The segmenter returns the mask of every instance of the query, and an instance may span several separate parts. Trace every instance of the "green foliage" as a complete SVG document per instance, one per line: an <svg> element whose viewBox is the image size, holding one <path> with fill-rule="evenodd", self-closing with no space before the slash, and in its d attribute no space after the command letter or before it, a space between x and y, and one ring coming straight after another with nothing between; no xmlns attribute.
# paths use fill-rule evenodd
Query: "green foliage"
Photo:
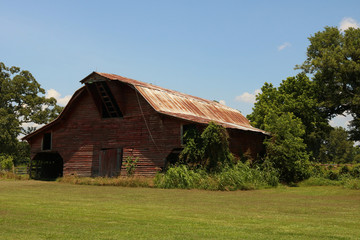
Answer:
<svg viewBox="0 0 360 240"><path fill-rule="evenodd" d="M188 165L192 167L193 168L197 168L202 166L204 157L203 141L201 137L201 135L198 129L194 127L189 129L184 133L183 139L184 139L185 146L183 150L180 154L180 159L183 163Z"/></svg>
<svg viewBox="0 0 360 240"><path fill-rule="evenodd" d="M355 119L351 123L351 135L353 140L360 140L360 119L360 62L360 29L350 28L342 32L337 27L325 27L324 31L319 31L309 38L310 44L307 50L307 60L300 66L296 67L305 71L304 72L313 74L313 80L316 86L316 96L323 112L329 117L346 112L350 112Z"/></svg>
<svg viewBox="0 0 360 240"><path fill-rule="evenodd" d="M33 123L42 124L47 123L57 117L57 115L61 112L62 108L56 105L56 100L53 98L45 98L45 96L38 96L45 93L45 92L29 71L22 71L17 67L6 67L4 63L0 62L0 153L11 155L14 157L16 163L25 160L20 156L17 152L20 148L23 152L20 155L26 153L26 149L20 144L17 138L21 132L25 134L34 129L25 129L22 124L33 122Z"/></svg>
<svg viewBox="0 0 360 240"><path fill-rule="evenodd" d="M355 190L360 190L360 179L354 178L352 179L347 179L344 184L344 187L347 188Z"/></svg>
<svg viewBox="0 0 360 240"><path fill-rule="evenodd" d="M245 164L240 162L231 167L229 166L225 167L220 171L210 174L206 171L202 169L191 170L188 166L184 165L175 166L168 169L167 173L161 174L157 174L154 181L154 186L161 188L201 189L210 190L246 190L257 189L267 187L276 187L279 182L276 172L273 168L269 167L260 170L260 168L251 168Z"/></svg>
<svg viewBox="0 0 360 240"><path fill-rule="evenodd" d="M338 170L328 170L326 173L325 177L328 179L333 180L339 180L340 175Z"/></svg>
<svg viewBox="0 0 360 240"><path fill-rule="evenodd" d="M356 165L355 165L350 172L351 175L356 178L360 178L360 164Z"/></svg>
<svg viewBox="0 0 360 240"><path fill-rule="evenodd" d="M315 97L316 91L314 83L304 74L299 74L294 77L290 77L283 81L278 88L275 87L271 84L265 83L261 90L263 91L256 98L257 101L254 106L253 111L247 118L251 121L252 125L261 129L265 129L265 119L274 114L279 116L285 113L292 113L296 118L300 119L304 127L305 132L301 137L306 145L306 150L316 158L318 155L321 144L324 138L329 132L331 128L325 115L320 111L319 105Z"/></svg>
<svg viewBox="0 0 360 240"><path fill-rule="evenodd" d="M201 135L203 141L203 145L204 157L206 161L205 165L208 171L218 171L232 163L232 155L230 152L228 139L229 137L226 129L220 125L210 122Z"/></svg>
<svg viewBox="0 0 360 240"><path fill-rule="evenodd" d="M356 165L333 164L331 165L327 164L321 165L317 164L312 166L312 170L311 177L301 183L301 186L343 186L346 188L354 189L358 189L359 184L360 170L360 164Z"/></svg>
<svg viewBox="0 0 360 240"><path fill-rule="evenodd" d="M309 177L311 178L307 179L300 183L300 186L339 186L343 184L339 181L334 181L324 177Z"/></svg>
<svg viewBox="0 0 360 240"><path fill-rule="evenodd" d="M279 170L280 180L289 183L294 182L298 182L307 178L310 176L309 159L309 155L306 151L306 146L301 138L305 132L304 127L299 119L295 117L292 113L284 113L279 116L273 113L274 114L267 115L264 121L265 130L272 133L272 138L266 139L264 142L267 148L266 161L272 163L275 168Z"/></svg>
<svg viewBox="0 0 360 240"><path fill-rule="evenodd" d="M348 140L348 134L344 128L340 127L333 129L330 133L324 140L324 142L321 147L319 157L319 162L326 163L352 163L355 159L357 153L355 149L353 141Z"/></svg>
<svg viewBox="0 0 360 240"><path fill-rule="evenodd" d="M2 154L0 154L0 170L10 171L12 170L14 166L13 161L13 157L8 155Z"/></svg>
<svg viewBox="0 0 360 240"><path fill-rule="evenodd" d="M133 156L129 156L125 159L124 164L126 169L127 175L128 176L133 176L135 172L139 158L138 157L134 158Z"/></svg>
<svg viewBox="0 0 360 240"><path fill-rule="evenodd" d="M192 168L204 167L210 172L216 171L220 171L224 167L232 163L233 157L229 149L228 134L226 129L220 125L210 122L208 126L204 130L200 135L199 131L196 128L190 129L185 133L184 138L185 142L185 146L183 150L180 155L180 159L183 163L188 165Z"/></svg>
<svg viewBox="0 0 360 240"><path fill-rule="evenodd" d="M201 175L193 170L189 169L186 165L181 165L173 167L172 167L167 170L165 174L157 174L154 181L155 186L161 188L173 188L188 189L195 188L201 177Z"/></svg>

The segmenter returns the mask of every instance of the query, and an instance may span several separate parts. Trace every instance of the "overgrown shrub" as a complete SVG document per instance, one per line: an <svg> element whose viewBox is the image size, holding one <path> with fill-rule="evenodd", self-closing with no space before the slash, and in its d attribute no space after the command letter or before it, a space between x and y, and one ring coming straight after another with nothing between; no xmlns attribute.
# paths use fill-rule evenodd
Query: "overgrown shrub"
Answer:
<svg viewBox="0 0 360 240"><path fill-rule="evenodd" d="M350 173L350 170L348 166L347 165L343 165L345 166L342 166L339 172L339 174L346 174Z"/></svg>
<svg viewBox="0 0 360 240"><path fill-rule="evenodd" d="M262 170L259 168L251 168L245 164L240 162L236 164L237 165L224 167L221 171L210 173L203 169L191 170L185 165L174 166L168 169L166 173L162 174L157 174L154 181L154 185L157 187L162 188L202 189L209 190L248 190L269 187L276 187L279 182L276 171L268 167L268 171Z"/></svg>
<svg viewBox="0 0 360 240"><path fill-rule="evenodd" d="M9 171L11 171L12 170L14 165L13 162L13 157L8 155L0 154L0 170Z"/></svg>
<svg viewBox="0 0 360 240"><path fill-rule="evenodd" d="M336 170L328 170L326 173L326 178L330 179L331 180L339 180L339 172Z"/></svg>
<svg viewBox="0 0 360 240"><path fill-rule="evenodd" d="M349 178L351 179L347 179L344 183L344 187L347 188L356 190L360 190L360 179L356 178Z"/></svg>
<svg viewBox="0 0 360 240"><path fill-rule="evenodd" d="M210 122L208 126L204 130L201 134L196 128L192 128L185 132L184 136L185 146L183 150L180 155L180 159L183 164L187 164L190 168L195 169L204 167L208 172L214 172L221 171L222 168L232 164L233 157L229 149L228 134L226 129L220 125L215 124L214 122Z"/></svg>
<svg viewBox="0 0 360 240"><path fill-rule="evenodd" d="M197 173L193 170L191 170L185 165L180 165L178 166L172 167L167 170L165 174L157 174L154 181L155 186L161 188L173 188L188 189L195 188L195 187L200 180L201 177L199 173Z"/></svg>
<svg viewBox="0 0 360 240"><path fill-rule="evenodd" d="M339 181L330 180L330 179L324 177L314 176L316 177L311 177L308 179L307 179L300 183L300 186L339 186L343 184Z"/></svg>
<svg viewBox="0 0 360 240"><path fill-rule="evenodd" d="M228 139L229 137L226 129L220 125L210 122L201 135L203 142L204 158L206 161L205 165L207 170L210 172L215 171L220 171L228 166L232 164L233 157L229 149L229 144Z"/></svg>
<svg viewBox="0 0 360 240"><path fill-rule="evenodd" d="M196 127L192 127L185 132L183 138L185 145L184 149L183 150L180 154L180 159L181 163L186 164L191 167L193 168L197 168L203 165L204 154L203 143L201 136L201 134L197 128Z"/></svg>
<svg viewBox="0 0 360 240"><path fill-rule="evenodd" d="M355 165L350 172L351 175L356 178L360 178L360 164L356 165Z"/></svg>

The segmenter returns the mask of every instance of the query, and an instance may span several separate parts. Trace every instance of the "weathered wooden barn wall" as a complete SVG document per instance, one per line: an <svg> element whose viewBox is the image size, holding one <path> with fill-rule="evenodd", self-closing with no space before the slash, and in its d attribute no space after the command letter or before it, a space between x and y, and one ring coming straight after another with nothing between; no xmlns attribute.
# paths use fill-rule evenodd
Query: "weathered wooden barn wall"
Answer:
<svg viewBox="0 0 360 240"><path fill-rule="evenodd" d="M264 139L265 139L265 135L259 133L255 133L247 131L240 131L232 129L228 129L229 137L230 137L229 146L231 152L236 156L241 156L244 154L249 154L253 160L257 158L262 156L261 155L265 154L265 147L263 143Z"/></svg>

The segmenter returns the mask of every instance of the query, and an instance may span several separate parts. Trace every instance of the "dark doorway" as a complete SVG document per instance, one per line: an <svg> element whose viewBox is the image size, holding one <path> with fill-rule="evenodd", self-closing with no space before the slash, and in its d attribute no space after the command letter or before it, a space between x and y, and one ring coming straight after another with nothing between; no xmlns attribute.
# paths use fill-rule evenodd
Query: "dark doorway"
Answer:
<svg viewBox="0 0 360 240"><path fill-rule="evenodd" d="M55 152L43 152L36 154L36 156L31 160L30 165L30 178L37 179L50 180L58 178L63 176L63 160L59 153Z"/></svg>
<svg viewBox="0 0 360 240"><path fill-rule="evenodd" d="M99 176L108 177L116 177L120 175L120 171L122 162L122 149L120 148L114 148L110 149L103 149L100 151L99 160Z"/></svg>
<svg viewBox="0 0 360 240"><path fill-rule="evenodd" d="M163 170L164 171L166 171L168 167L169 167L176 164L177 163L179 163L179 158L181 151L182 153L183 148L174 148L169 154L166 158L165 163Z"/></svg>

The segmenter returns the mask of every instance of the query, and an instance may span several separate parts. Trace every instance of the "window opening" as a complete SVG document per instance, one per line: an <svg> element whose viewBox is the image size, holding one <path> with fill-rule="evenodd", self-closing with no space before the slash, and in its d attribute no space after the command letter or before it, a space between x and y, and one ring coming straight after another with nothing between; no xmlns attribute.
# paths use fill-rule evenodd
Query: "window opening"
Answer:
<svg viewBox="0 0 360 240"><path fill-rule="evenodd" d="M110 89L106 83L107 82L101 81L103 82L96 82L95 84L99 94L102 104L102 118L110 118L123 117L123 115Z"/></svg>
<svg viewBox="0 0 360 240"><path fill-rule="evenodd" d="M43 136L42 149L45 150L51 150L52 140L51 133L45 133Z"/></svg>

